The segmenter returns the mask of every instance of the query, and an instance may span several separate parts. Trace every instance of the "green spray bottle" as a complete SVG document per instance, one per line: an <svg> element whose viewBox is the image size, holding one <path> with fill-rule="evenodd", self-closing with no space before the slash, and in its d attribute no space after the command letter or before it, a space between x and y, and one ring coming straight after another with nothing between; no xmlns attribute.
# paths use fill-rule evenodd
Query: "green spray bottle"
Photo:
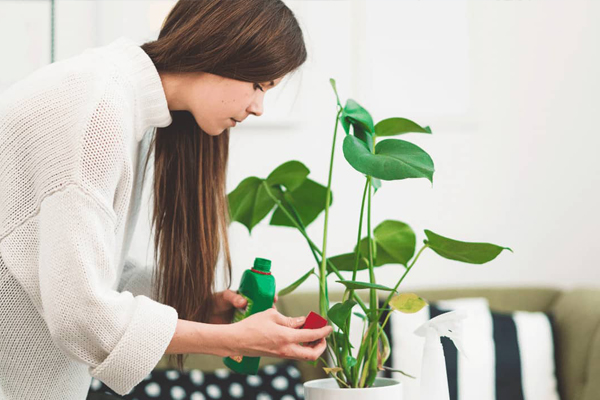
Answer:
<svg viewBox="0 0 600 400"><path fill-rule="evenodd" d="M238 291L247 301L247 305L245 311L237 309L234 313L233 319L233 323L237 322L253 314L267 310L273 306L275 291L275 280L270 271L271 267L271 261L263 258L255 258L253 268L245 270L242 277ZM260 357L235 356L233 357L224 357L223 361L226 366L233 371L244 374L256 375L258 372Z"/></svg>

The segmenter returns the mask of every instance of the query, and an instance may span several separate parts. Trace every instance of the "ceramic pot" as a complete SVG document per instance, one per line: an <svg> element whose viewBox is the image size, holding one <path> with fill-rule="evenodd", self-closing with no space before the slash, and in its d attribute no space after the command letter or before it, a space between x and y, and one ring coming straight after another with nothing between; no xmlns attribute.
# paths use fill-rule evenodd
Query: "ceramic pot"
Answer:
<svg viewBox="0 0 600 400"><path fill-rule="evenodd" d="M372 387L366 388L340 388L334 378L327 378L308 381L304 383L304 396L306 400L387 400L391 399L398 400L402 400L402 385L398 380L389 378L377 377L374 382Z"/></svg>

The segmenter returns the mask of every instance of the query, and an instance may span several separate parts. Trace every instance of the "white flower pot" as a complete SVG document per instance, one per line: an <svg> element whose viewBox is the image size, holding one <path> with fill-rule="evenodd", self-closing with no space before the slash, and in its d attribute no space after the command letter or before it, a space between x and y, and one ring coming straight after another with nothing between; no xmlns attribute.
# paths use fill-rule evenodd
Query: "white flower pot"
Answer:
<svg viewBox="0 0 600 400"><path fill-rule="evenodd" d="M399 380L389 378L377 377L372 387L368 388L340 388L334 378L327 378L308 381L304 383L304 396L306 400L387 400L391 399L396 400L402 400L402 386Z"/></svg>

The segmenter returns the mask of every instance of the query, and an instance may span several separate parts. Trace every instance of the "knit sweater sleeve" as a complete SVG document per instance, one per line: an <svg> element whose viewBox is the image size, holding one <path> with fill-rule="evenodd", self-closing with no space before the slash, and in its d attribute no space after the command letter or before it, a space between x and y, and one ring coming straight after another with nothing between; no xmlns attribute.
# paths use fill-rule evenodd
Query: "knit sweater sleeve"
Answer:
<svg viewBox="0 0 600 400"><path fill-rule="evenodd" d="M131 292L134 296L143 295L152 299L158 301L154 292L155 286L152 279L153 269L151 266L141 265L135 260L131 258L127 258L125 262L118 289L119 292L126 291Z"/></svg>
<svg viewBox="0 0 600 400"><path fill-rule="evenodd" d="M91 375L100 380L120 395L127 394L152 371L163 355L175 331L178 315L174 308L157 302L143 295L134 296L130 291L117 292L116 288L117 272L114 255L116 219L111 207L104 200L77 183L68 185L48 196L42 201L39 218L40 258L39 276L41 300L45 319L54 342L69 356L87 364Z"/></svg>

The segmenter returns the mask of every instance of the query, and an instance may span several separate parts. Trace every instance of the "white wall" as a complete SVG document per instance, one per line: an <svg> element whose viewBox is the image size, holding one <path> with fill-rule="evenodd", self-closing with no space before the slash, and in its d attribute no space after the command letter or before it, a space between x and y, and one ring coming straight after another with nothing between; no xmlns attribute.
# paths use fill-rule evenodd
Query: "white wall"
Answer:
<svg viewBox="0 0 600 400"><path fill-rule="evenodd" d="M419 45L449 57L418 69L420 59L385 53L370 62L397 65L405 73L371 76L369 67L351 69L353 82L377 79L381 84L357 94L356 99L371 108L376 121L391 116L404 116L433 127L434 136L412 134L407 137L430 153L436 165L433 188L425 179L385 183L373 200L373 226L389 217L406 222L417 232L418 244L424 239L423 228L460 240L489 242L513 248L514 253L504 252L487 265L471 265L443 259L431 251L424 252L404 283L409 287L540 285L563 287L600 284L595 228L599 227L599 168L593 153L600 145L592 110L600 106L596 72L600 66L599 28L591 22L600 16L600 4L589 2L471 2L466 5L466 17L447 8L447 2L428 2L417 7L413 2L379 2L367 4L368 21L397 13L399 29L416 15L423 28L388 37L383 26L373 26L372 39L402 49L413 48L418 55L424 54ZM302 130L259 135L233 135L231 189L249 174L263 177L283 160L298 158L307 164L318 182L326 184L334 111L326 73L315 73L312 111L319 114ZM254 229L251 238L243 225L235 224L231 227L233 260L239 275L257 255L272 258L280 287L286 286L315 264L301 236L291 229L267 226L266 222ZM355 243L363 181L360 174L348 167L338 146L334 176L334 204L330 211L328 253L332 255L349 251ZM313 44L313 63L323 72L344 71L345 61L336 63L325 53L334 46L329 35L323 35ZM467 79L457 69L456 59L462 56L463 47L443 39L448 35L459 41L461 28L467 29ZM393 285L403 273L403 267L385 266L378 270L377 282ZM315 243L321 245L324 219L321 215L308 230ZM361 86L337 79L342 96ZM433 111L428 111L419 87L430 95ZM317 280L311 278L300 289L317 289ZM435 28L445 19L452 31ZM305 19L309 32L319 24ZM448 55L444 48L453 45L457 53ZM358 279L368 280L368 273L362 272ZM272 157L272 163L254 163ZM398 113L392 113L391 105L398 105ZM445 69L455 69L456 74L446 74ZM335 20L348 18L338 13ZM413 14L400 13L403 7ZM460 2L448 2L462 8ZM262 137L270 143L264 147ZM438 100L446 94L445 103Z"/></svg>
<svg viewBox="0 0 600 400"><path fill-rule="evenodd" d="M513 248L486 265L470 265L444 259L426 250L404 282L409 287L544 285L563 287L600 284L595 228L599 226L599 168L594 156L600 141L592 112L600 106L598 71L600 67L599 27L591 22L600 18L600 3L579 0L510 2L481 1L366 1L286 1L301 20L310 57L299 73L270 92L265 103L265 115L232 130L228 191L249 175L264 177L282 162L296 158L311 168L311 178L326 185L336 105L327 79L336 78L341 97L352 97L368 108L376 120L399 115L432 127L434 135L409 134L405 136L431 154L436 168L433 187L425 179L385 182L373 199L372 227L387 218L406 222L416 231L418 244L422 243L424 228L458 240L496 243ZM105 44L124 34L140 42L154 38L172 1L62 1L57 2L57 60L77 54L87 47ZM49 62L49 1L1 1L0 6L0 41L3 50L0 79L0 89ZM314 259L300 234L292 229L268 226L267 219L248 234L246 227L234 222L229 231L234 270L232 289L237 287L243 270L251 266L254 257L271 258L278 287L282 289L314 265ZM355 242L364 178L343 160L340 127L333 176L334 203L329 213L328 255L350 251ZM148 204L144 202L131 254L142 262L151 262ZM404 270L399 265L379 268L376 281L393 286ZM323 214L307 230L315 243L322 245ZM312 277L300 290L317 289L317 280ZM368 280L367 273L359 273L359 279Z"/></svg>

